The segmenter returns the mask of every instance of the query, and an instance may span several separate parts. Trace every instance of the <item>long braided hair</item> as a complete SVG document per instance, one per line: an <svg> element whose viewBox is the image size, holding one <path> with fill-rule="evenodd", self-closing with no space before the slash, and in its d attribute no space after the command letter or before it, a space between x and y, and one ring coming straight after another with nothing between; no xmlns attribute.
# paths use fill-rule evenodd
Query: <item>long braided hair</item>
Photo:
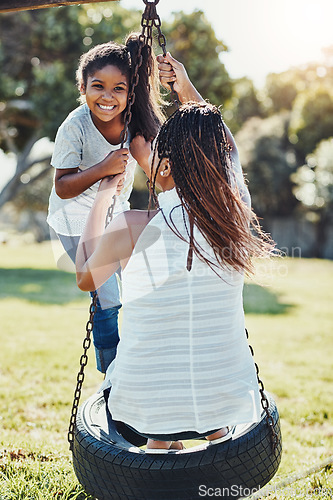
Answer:
<svg viewBox="0 0 333 500"><path fill-rule="evenodd" d="M169 158L171 172L182 207L188 216L189 226L187 230L190 244L189 259L191 264L193 251L213 269L219 266L232 268L249 274L253 273L252 257L263 257L272 253L275 244L261 229L257 217L241 198L232 164L228 139L220 111L213 105L206 103L187 103L175 112L162 126L156 140L153 157L153 165L157 153L159 161L150 181L151 194L156 203L155 183L157 175L163 158ZM193 224L198 228L214 252L217 262L213 261L193 237ZM172 222L166 221L173 231L184 240Z"/></svg>

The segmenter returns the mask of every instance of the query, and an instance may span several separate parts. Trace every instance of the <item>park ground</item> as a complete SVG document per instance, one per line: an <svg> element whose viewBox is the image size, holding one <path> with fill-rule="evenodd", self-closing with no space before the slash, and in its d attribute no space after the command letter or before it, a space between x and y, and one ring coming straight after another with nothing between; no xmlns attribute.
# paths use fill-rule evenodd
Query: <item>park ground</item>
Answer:
<svg viewBox="0 0 333 500"><path fill-rule="evenodd" d="M91 498L83 492L73 473L67 441L67 430L85 326L88 317L89 297L77 289L74 274L57 269L51 243L27 244L15 241L0 247L0 308L1 314L0 385L0 500L85 500ZM283 438L283 458L277 474L270 484L273 490L268 498L272 500L293 499L331 499L333 495L332 465L323 466L314 473L289 485L280 487L283 481L320 464L333 455L333 343L332 339L333 311L333 261L292 258L279 258L272 261L258 262L256 278L246 283L244 294L247 328L265 386L275 397L280 413ZM96 371L93 351L91 350L82 397L83 401L96 390L101 382L101 375Z"/></svg>

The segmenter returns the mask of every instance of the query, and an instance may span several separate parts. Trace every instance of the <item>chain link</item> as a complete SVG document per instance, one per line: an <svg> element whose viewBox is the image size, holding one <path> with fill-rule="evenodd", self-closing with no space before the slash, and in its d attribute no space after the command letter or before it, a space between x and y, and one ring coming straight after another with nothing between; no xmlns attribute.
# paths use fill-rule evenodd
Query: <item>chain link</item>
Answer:
<svg viewBox="0 0 333 500"><path fill-rule="evenodd" d="M264 385L259 375L259 368L256 362L254 362L259 389L260 394L261 398L261 403L262 407L265 412L267 425L269 426L271 434L272 449L274 453L278 443L278 437L275 428L274 421L269 409L269 401L266 395ZM254 351L251 345L249 343L249 348L252 356L254 356ZM249 339L248 329L245 329L247 339Z"/></svg>
<svg viewBox="0 0 333 500"><path fill-rule="evenodd" d="M131 108L135 101L135 89L139 81L139 76L138 72L143 62L142 51L144 45L147 45L149 51L151 51L153 40L153 26L157 29L158 34L157 41L163 52L163 55L166 56L166 39L161 30L161 19L156 10L156 6L159 2L159 0L155 0L150 2L147 0L142 0L146 6L142 15L141 24L142 30L139 39L139 47L136 59L136 64L131 79L130 91L128 97L127 104L127 108L124 119L124 126L120 140L122 149L128 138L128 128L132 118L132 113ZM113 217L116 200L116 196L113 196L111 204L107 212L105 223L106 227L109 224ZM171 94L172 101L176 106L178 108L180 104L177 93L174 90L173 82L170 82Z"/></svg>
<svg viewBox="0 0 333 500"><path fill-rule="evenodd" d="M160 17L157 13L156 6L158 4L159 0L153 2L149 2L145 0L143 0L146 5L146 9L148 8L149 10L146 17L148 25L151 31L154 25L157 30L157 35L158 33L157 39L158 43L162 50L164 58L167 54L166 47L166 39L164 35L161 30L161 21ZM179 108L180 104L177 94L174 89L174 83L169 81L169 85L171 89L171 98L176 107ZM145 12L143 16L145 16Z"/></svg>
<svg viewBox="0 0 333 500"><path fill-rule="evenodd" d="M131 109L135 100L135 89L139 81L139 70L143 62L142 51L145 44L151 52L153 40L153 25L158 29L158 41L163 51L163 55L166 56L166 41L165 37L161 31L161 21L156 10L156 6L160 0L154 0L152 3L147 0L143 0L146 6L141 21L142 32L139 37L139 47L134 70L131 77L130 90L127 100L127 107L124 119L124 126L120 139L122 149L128 138L128 130L132 117L132 113ZM95 290L89 310L90 315L86 327L86 336L83 342L83 347L84 351L80 359L80 370L77 376L77 381L71 413L68 434L68 441L70 445L70 450L73 451L74 443L74 434L77 416L84 378L84 370L88 360L87 351L91 344L91 335L93 328L94 317L97 305L97 293ZM116 201L114 196L106 216L105 227L112 220ZM173 83L170 86L173 92Z"/></svg>
<svg viewBox="0 0 333 500"><path fill-rule="evenodd" d="M74 434L79 403L81 395L83 382L85 377L84 370L87 364L88 360L87 352L91 344L91 334L93 327L94 316L97 304L97 292L94 292L91 304L89 310L89 319L86 325L86 336L83 342L83 347L84 351L80 359L80 370L77 376L77 380L72 408L68 433L68 441L70 445L70 450L73 451L74 439Z"/></svg>

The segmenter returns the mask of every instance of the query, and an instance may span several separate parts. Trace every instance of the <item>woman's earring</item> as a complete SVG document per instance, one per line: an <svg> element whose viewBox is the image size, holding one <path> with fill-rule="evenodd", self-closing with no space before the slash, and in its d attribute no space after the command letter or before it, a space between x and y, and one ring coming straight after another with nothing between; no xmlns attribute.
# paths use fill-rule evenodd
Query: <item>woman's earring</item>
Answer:
<svg viewBox="0 0 333 500"><path fill-rule="evenodd" d="M164 176L164 171L161 171L160 174L162 176Z"/></svg>

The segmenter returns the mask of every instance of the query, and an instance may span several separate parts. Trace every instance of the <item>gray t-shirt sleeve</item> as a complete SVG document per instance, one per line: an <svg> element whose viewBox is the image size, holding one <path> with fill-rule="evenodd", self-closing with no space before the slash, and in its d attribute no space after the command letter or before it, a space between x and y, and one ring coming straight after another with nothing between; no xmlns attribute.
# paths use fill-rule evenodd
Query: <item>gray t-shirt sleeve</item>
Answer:
<svg viewBox="0 0 333 500"><path fill-rule="evenodd" d="M82 157L83 143L82 132L78 123L73 123L75 120L66 120L59 128L56 136L54 150L51 160L51 164L54 168L61 169L76 168L80 166L82 162Z"/></svg>

